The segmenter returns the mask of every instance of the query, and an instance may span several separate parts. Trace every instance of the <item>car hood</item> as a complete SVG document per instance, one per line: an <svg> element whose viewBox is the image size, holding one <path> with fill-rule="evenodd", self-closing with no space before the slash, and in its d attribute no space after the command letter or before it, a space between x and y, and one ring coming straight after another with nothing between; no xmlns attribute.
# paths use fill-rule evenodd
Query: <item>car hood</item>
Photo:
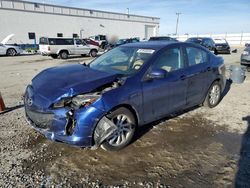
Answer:
<svg viewBox="0 0 250 188"><path fill-rule="evenodd" d="M101 86L113 82L120 76L116 74L111 74L92 69L80 64L75 64L77 65L72 65L55 67L47 69L43 71L33 78L32 83L32 87L34 95L38 95L36 97L38 100L39 106L47 108L53 103L63 98L71 97L77 95L91 92Z"/></svg>
<svg viewBox="0 0 250 188"><path fill-rule="evenodd" d="M15 34L11 34L9 35L2 40L1 43L2 44L4 44L4 46L7 42L8 44L8 42L14 35Z"/></svg>

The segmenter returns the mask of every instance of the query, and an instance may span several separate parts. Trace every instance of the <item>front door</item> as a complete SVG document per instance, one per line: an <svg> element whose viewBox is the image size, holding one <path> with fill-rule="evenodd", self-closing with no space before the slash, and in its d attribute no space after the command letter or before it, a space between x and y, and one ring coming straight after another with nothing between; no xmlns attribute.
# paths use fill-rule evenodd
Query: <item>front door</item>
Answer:
<svg viewBox="0 0 250 188"><path fill-rule="evenodd" d="M75 50L74 54L80 55L83 54L88 54L89 52L89 48L86 44L86 42L85 44L82 40L78 39L75 39Z"/></svg>
<svg viewBox="0 0 250 188"><path fill-rule="evenodd" d="M158 119L178 110L182 108L186 105L186 99L187 81L185 77L184 61L183 60L181 51L179 47L172 47L174 48L169 48L162 52L149 70L153 70L162 69L167 72L165 77L160 79L146 80L142 82L144 113L144 121L147 122Z"/></svg>

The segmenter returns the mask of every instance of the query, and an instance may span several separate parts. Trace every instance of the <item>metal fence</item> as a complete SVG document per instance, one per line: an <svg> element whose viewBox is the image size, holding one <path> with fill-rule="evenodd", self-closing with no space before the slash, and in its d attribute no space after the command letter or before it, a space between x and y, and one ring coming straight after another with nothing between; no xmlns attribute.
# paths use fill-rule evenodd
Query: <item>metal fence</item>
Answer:
<svg viewBox="0 0 250 188"><path fill-rule="evenodd" d="M243 33L234 33L216 34L204 34L188 35L190 34L184 35L179 35L178 34L177 39L181 41L185 41L187 39L191 37L210 37L215 39L216 38L222 38L227 40L230 45L237 46L243 46L247 43L250 43L250 33L245 33L241 32Z"/></svg>

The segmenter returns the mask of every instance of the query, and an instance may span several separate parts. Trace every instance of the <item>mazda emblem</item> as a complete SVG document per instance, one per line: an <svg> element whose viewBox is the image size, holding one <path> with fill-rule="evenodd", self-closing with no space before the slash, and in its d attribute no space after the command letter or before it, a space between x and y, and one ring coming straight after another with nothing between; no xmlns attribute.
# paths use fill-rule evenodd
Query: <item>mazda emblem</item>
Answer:
<svg viewBox="0 0 250 188"><path fill-rule="evenodd" d="M32 98L28 98L27 101L28 106L32 106L33 102Z"/></svg>

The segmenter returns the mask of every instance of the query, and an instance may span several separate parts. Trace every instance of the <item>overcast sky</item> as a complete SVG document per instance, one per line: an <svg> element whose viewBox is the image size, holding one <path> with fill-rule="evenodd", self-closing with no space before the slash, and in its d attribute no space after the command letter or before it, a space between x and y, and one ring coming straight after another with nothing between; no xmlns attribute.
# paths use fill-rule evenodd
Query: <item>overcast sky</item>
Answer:
<svg viewBox="0 0 250 188"><path fill-rule="evenodd" d="M181 12L179 23L179 34L183 34L187 33L192 34L227 33L250 32L250 0L30 0L36 2L61 5L82 8L101 10L123 13L126 13L128 7L130 10L130 14L134 14L141 15L159 17L160 19L160 35L175 33L176 21L176 12Z"/></svg>

